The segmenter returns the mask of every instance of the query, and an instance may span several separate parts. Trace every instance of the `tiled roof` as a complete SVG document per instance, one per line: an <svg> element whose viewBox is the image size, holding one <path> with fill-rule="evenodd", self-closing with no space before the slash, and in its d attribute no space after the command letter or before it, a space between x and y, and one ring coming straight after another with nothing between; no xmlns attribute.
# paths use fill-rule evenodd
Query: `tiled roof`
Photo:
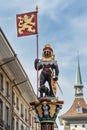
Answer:
<svg viewBox="0 0 87 130"><path fill-rule="evenodd" d="M75 98L75 99L70 109L64 114L59 117L62 118L72 118L75 117L73 118L78 117L80 118L81 116L81 118L83 117L87 117L87 105L84 99L85 98ZM78 112L77 109L79 105L82 109L82 112Z"/></svg>

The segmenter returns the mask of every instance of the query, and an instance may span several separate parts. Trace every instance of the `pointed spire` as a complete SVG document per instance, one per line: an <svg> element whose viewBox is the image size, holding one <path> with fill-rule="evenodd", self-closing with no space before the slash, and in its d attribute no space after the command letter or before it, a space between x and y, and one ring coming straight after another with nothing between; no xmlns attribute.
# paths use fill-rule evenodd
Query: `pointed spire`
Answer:
<svg viewBox="0 0 87 130"><path fill-rule="evenodd" d="M78 57L78 62L77 71L76 78L76 82L74 86L75 90L75 96L76 98L80 98L83 97L83 87L82 82L80 69L79 56Z"/></svg>
<svg viewBox="0 0 87 130"><path fill-rule="evenodd" d="M82 85L82 81L80 68L79 57L78 55L78 61L77 72L76 77L76 81L75 85Z"/></svg>

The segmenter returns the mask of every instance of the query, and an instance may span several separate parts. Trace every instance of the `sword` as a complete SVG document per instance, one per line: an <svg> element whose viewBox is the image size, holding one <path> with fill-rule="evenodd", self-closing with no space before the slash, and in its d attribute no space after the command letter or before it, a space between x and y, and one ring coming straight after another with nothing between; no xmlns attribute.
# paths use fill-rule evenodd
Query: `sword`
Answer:
<svg viewBox="0 0 87 130"><path fill-rule="evenodd" d="M58 81L57 84L59 88L59 89L63 96L63 92L59 84L58 85Z"/></svg>

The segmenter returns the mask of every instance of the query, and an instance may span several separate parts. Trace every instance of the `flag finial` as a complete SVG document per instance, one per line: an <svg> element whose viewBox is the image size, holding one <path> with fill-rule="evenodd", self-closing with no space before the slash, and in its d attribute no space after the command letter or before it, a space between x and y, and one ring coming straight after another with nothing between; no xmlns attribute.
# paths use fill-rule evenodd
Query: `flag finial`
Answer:
<svg viewBox="0 0 87 130"><path fill-rule="evenodd" d="M36 5L36 10L38 13L38 5Z"/></svg>

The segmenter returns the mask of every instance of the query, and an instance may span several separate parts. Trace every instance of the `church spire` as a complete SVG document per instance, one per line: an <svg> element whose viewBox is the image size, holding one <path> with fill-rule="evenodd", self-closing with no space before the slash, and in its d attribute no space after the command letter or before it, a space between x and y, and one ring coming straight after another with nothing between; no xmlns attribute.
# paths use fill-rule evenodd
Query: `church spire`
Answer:
<svg viewBox="0 0 87 130"><path fill-rule="evenodd" d="M78 63L76 77L76 81L74 86L75 88L75 95L76 97L80 97L83 96L83 88L81 74L80 68L79 55L78 57Z"/></svg>
<svg viewBox="0 0 87 130"><path fill-rule="evenodd" d="M82 81L80 68L79 57L78 55L78 63L77 70L76 81L76 85L82 85Z"/></svg>

